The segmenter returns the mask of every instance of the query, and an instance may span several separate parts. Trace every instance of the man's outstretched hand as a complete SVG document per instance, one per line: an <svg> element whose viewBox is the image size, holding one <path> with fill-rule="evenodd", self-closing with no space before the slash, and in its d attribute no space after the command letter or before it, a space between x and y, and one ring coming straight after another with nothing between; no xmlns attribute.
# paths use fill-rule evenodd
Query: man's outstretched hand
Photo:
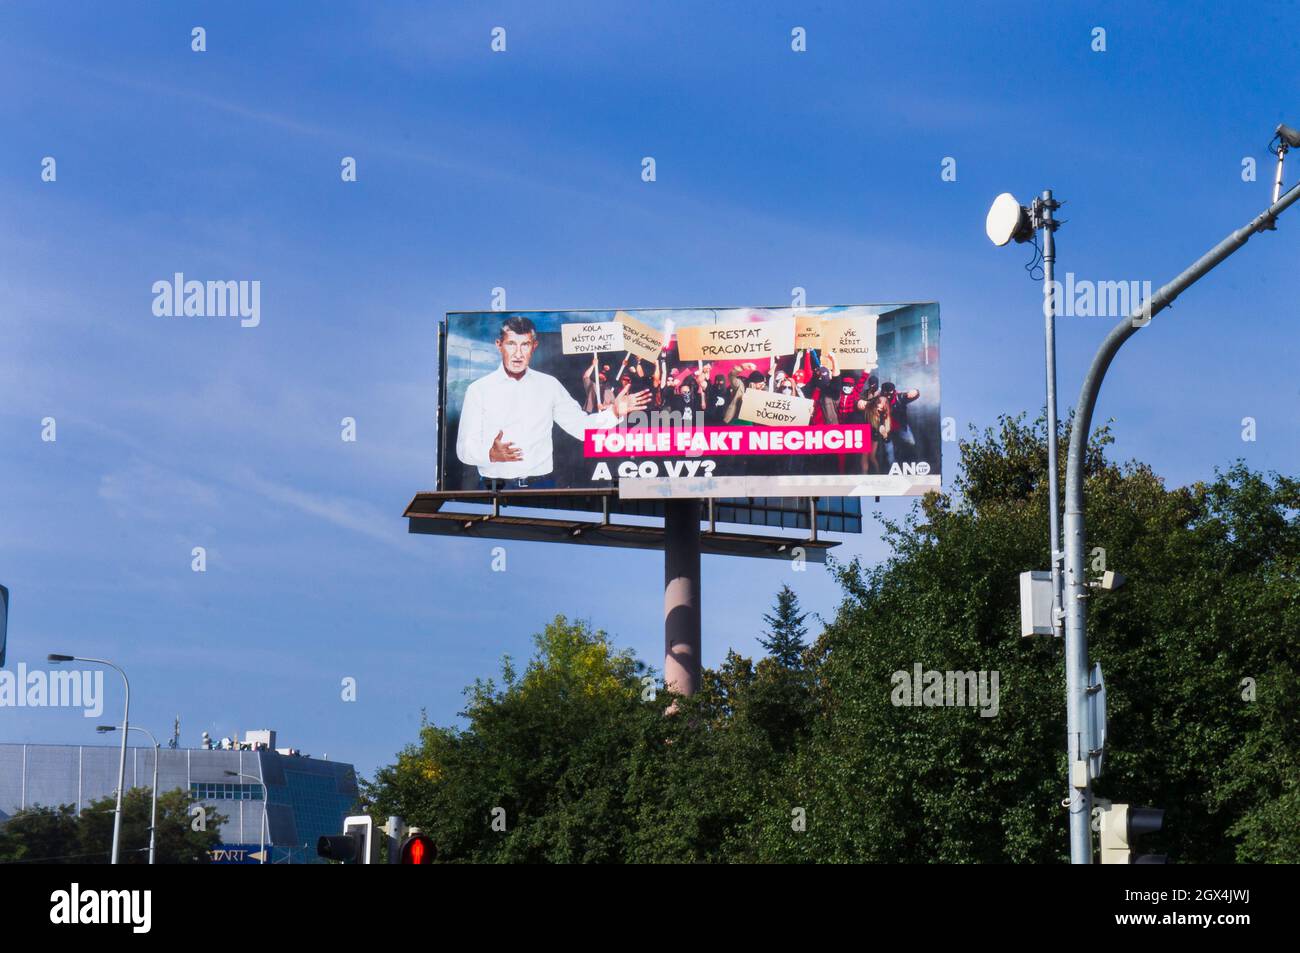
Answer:
<svg viewBox="0 0 1300 953"><path fill-rule="evenodd" d="M651 395L649 390L641 390L634 394L629 394L630 384L623 387L613 402L612 408L615 416L621 418L634 411L643 409L649 402Z"/></svg>
<svg viewBox="0 0 1300 953"><path fill-rule="evenodd" d="M512 443L502 441L503 431L499 431L489 451L489 461L494 462L513 462L522 460L522 452Z"/></svg>

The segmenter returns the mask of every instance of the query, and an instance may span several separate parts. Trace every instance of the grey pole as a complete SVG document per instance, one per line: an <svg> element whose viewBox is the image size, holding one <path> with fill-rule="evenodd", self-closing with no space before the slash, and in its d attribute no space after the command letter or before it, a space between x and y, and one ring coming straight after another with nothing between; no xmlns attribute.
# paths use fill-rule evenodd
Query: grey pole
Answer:
<svg viewBox="0 0 1300 953"><path fill-rule="evenodd" d="M122 741L120 749L119 768L111 854L111 864L119 864L120 840L122 823L125 761L129 724L129 682L124 672L114 664L105 660L82 659L85 661L96 661L114 668L123 676L125 691L124 711L122 729Z"/></svg>
<svg viewBox="0 0 1300 953"><path fill-rule="evenodd" d="M1043 283L1045 335L1046 395L1048 423L1049 523L1053 603L1052 622L1057 638L1063 635L1063 615L1061 603L1062 581L1061 565L1059 481L1057 434L1058 422L1056 372L1054 263L1056 259L1054 232L1058 226L1053 217L1054 210L1059 207L1051 190L1044 190L1041 200L1043 239L1044 279Z"/></svg>
<svg viewBox="0 0 1300 953"><path fill-rule="evenodd" d="M156 831L158 788L158 775L160 746L157 740L148 729L136 726L130 726L130 730L136 730L145 733L150 739L154 746L155 751L151 805L150 837L149 848L149 857L148 864L153 865L156 861Z"/></svg>
<svg viewBox="0 0 1300 953"><path fill-rule="evenodd" d="M700 519L700 501L693 499L665 500L664 545L664 614L665 648L664 679L666 688L685 696L696 694L701 684Z"/></svg>
<svg viewBox="0 0 1300 953"><path fill-rule="evenodd" d="M111 856L111 864L118 864L122 816L125 760L129 727L129 680L122 669L108 660L83 657L49 654L48 658L50 662L77 661L105 665L114 669L122 676L125 688L124 713L122 727L122 742L120 752L118 781Z"/></svg>
<svg viewBox="0 0 1300 953"><path fill-rule="evenodd" d="M268 822L269 792L264 780L260 777L227 770L223 773L229 776L234 776L244 779L255 781L263 788L263 815L260 827L260 842L261 864L266 864L266 842ZM259 758L259 772L261 763Z"/></svg>
<svg viewBox="0 0 1300 953"><path fill-rule="evenodd" d="M1066 600L1065 638L1069 698L1068 723L1069 791L1071 862L1079 865L1093 862L1090 827L1091 793L1087 762L1088 753L1083 731L1087 718L1087 694L1086 690L1087 650L1086 608L1087 588L1084 566L1086 544L1083 499L1085 454L1095 405L1105 373L1121 346L1153 317L1173 302L1181 293L1244 245L1254 234L1273 229L1277 217L1300 198L1300 186L1295 186L1258 216L1230 234L1115 326L1096 352L1083 383L1070 436L1067 464L1064 523Z"/></svg>
<svg viewBox="0 0 1300 953"><path fill-rule="evenodd" d="M387 855L389 864L398 864L402 830L404 826L404 821L399 815L389 815L387 823Z"/></svg>
<svg viewBox="0 0 1300 953"><path fill-rule="evenodd" d="M160 751L160 747L155 740L155 751L153 785L153 793L151 809L149 860L150 866L156 862L157 803L158 797L158 775Z"/></svg>
<svg viewBox="0 0 1300 953"><path fill-rule="evenodd" d="M155 753L151 794L151 807L149 857L148 864L153 865L156 861L156 834L159 758L160 746L156 739L148 729L137 726L129 726L129 730L135 730L145 733L153 744ZM98 726L97 731L102 732L109 732L119 730L116 725Z"/></svg>

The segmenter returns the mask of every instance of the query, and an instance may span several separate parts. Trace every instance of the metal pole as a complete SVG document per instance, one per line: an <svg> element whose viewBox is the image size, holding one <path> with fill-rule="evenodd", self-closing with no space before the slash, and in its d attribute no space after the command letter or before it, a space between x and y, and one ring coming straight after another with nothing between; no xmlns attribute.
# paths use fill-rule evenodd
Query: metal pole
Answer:
<svg viewBox="0 0 1300 953"><path fill-rule="evenodd" d="M1039 204L1043 234L1044 279L1043 286L1047 419L1047 455L1049 498L1049 552L1052 587L1052 625L1055 636L1064 636L1064 614L1062 606L1062 588L1058 450L1058 417L1056 385L1055 310L1056 306L1054 269L1056 257L1054 234L1057 225L1052 216L1057 205L1050 190L1044 190ZM1087 769L1086 744L1080 744L1079 733L1085 721L1079 718L1076 700L1087 686L1087 660L1086 641L1065 639L1067 746L1072 771L1077 760L1073 753L1081 746L1085 751L1082 761ZM1077 806L1072 798L1066 801L1070 811L1071 856L1074 862L1091 862L1090 788L1085 790ZM1076 843L1076 837L1084 837L1082 844ZM1079 779L1075 776L1068 780L1072 784ZM1082 819L1083 825L1076 825L1075 819ZM1083 855L1087 860L1076 860Z"/></svg>
<svg viewBox="0 0 1300 953"><path fill-rule="evenodd" d="M118 781L111 853L111 864L118 865L119 859L121 829L122 825L125 761L127 745L127 738L129 726L129 683L125 674L118 669L122 675L125 686L125 694L122 736L122 743L120 749Z"/></svg>
<svg viewBox="0 0 1300 953"><path fill-rule="evenodd" d="M261 841L260 845L261 859L260 863L264 866L267 862L267 850L266 843L269 824L269 792L263 779L260 776L257 779L263 788L263 813L260 834ZM262 771L261 763L259 757L259 775Z"/></svg>
<svg viewBox="0 0 1300 953"><path fill-rule="evenodd" d="M664 609L665 655L664 671L665 687L684 696L694 695L701 685L700 508L698 500L665 500L664 545Z"/></svg>
<svg viewBox="0 0 1300 953"><path fill-rule="evenodd" d="M1300 186L1295 186L1247 225L1235 230L1110 330L1097 351L1083 382L1070 437L1067 465L1064 524L1066 600L1065 638L1068 679L1072 668L1079 674L1072 685L1068 708L1070 841L1072 864L1092 863L1090 823L1091 793L1087 762L1088 752L1082 729L1086 722L1087 693L1086 688L1087 650L1086 608L1087 588L1084 566L1086 543L1083 501L1085 457L1093 413L1104 375L1121 346L1153 317L1173 302L1182 292L1243 246L1254 234L1274 228L1275 218L1300 198Z"/></svg>
<svg viewBox="0 0 1300 953"><path fill-rule="evenodd" d="M156 860L157 801L158 797L158 778L160 747L155 740L155 761L154 765L149 848L149 864L154 865Z"/></svg>
<svg viewBox="0 0 1300 953"><path fill-rule="evenodd" d="M1052 613L1053 627L1058 638L1063 634L1061 552L1058 451L1058 420L1056 376L1055 316L1055 290L1054 267L1056 258L1054 233L1059 224L1054 221L1053 212L1059 205L1054 201L1052 190L1044 190L1041 201L1043 238L1044 279L1043 284L1045 332L1046 394L1048 425L1049 521L1050 542L1049 551L1051 565L1053 600Z"/></svg>
<svg viewBox="0 0 1300 953"><path fill-rule="evenodd" d="M148 729L136 726L131 726L130 730L135 730L146 734L154 745L155 751L151 805L150 837L149 850L149 865L155 864L156 852L156 827L157 813L159 754L160 746L157 740Z"/></svg>
<svg viewBox="0 0 1300 953"><path fill-rule="evenodd" d="M110 864L118 864L122 816L125 762L129 724L129 681L124 671L114 663L105 659L71 656L50 656L51 660L79 661L105 665L116 670L123 678L125 689L124 711L122 729L122 742L120 750L119 770L111 856Z"/></svg>
<svg viewBox="0 0 1300 953"><path fill-rule="evenodd" d="M269 805L269 792L266 784L262 777L249 775L234 771L226 770L225 775L255 781L263 788L263 809L260 828L260 842L261 864L266 864L266 845L267 829L269 821L267 812ZM259 758L259 773L262 769Z"/></svg>
<svg viewBox="0 0 1300 953"><path fill-rule="evenodd" d="M388 863L394 865L398 864L400 860L399 854L402 830L404 822L400 816L390 815L387 822L387 851Z"/></svg>

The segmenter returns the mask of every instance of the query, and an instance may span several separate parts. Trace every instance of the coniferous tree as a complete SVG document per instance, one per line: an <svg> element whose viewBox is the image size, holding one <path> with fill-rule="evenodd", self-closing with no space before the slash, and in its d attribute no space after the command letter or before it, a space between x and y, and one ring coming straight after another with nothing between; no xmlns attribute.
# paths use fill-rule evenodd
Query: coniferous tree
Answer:
<svg viewBox="0 0 1300 953"><path fill-rule="evenodd" d="M761 638L760 642L772 658L785 668L798 670L802 665L802 656L806 646L804 639L807 630L803 623L808 614L799 612L798 596L787 584L783 584L774 607L774 614L765 614L764 619L770 628L766 638Z"/></svg>

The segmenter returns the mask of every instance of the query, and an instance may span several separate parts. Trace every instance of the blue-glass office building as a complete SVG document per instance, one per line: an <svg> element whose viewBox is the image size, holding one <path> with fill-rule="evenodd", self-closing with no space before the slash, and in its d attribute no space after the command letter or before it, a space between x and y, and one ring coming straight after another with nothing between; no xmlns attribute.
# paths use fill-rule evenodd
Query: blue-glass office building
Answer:
<svg viewBox="0 0 1300 953"><path fill-rule="evenodd" d="M342 832L344 817L357 812L358 790L355 769L349 764L268 750L162 748L159 763L159 791L164 792L179 788L228 818L219 831L224 844L260 845L264 817L267 824L266 842L273 847L268 862L315 862L318 837ZM90 801L115 793L120 749L115 746L91 746L0 743L0 820L26 807L72 805L80 812ZM126 765L126 786L147 788L152 783L154 750L150 747L128 747ZM264 801L263 782L270 802Z"/></svg>

